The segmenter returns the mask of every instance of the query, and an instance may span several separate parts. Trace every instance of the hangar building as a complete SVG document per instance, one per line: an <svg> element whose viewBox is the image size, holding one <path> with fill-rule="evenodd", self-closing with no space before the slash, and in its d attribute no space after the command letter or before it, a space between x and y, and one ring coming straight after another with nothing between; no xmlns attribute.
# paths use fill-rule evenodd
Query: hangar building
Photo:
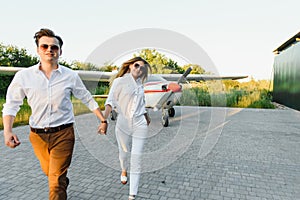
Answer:
<svg viewBox="0 0 300 200"><path fill-rule="evenodd" d="M274 72L273 97L273 101L284 105L293 109L300 110L300 32L299 32L276 49L273 51L275 55L273 67Z"/></svg>

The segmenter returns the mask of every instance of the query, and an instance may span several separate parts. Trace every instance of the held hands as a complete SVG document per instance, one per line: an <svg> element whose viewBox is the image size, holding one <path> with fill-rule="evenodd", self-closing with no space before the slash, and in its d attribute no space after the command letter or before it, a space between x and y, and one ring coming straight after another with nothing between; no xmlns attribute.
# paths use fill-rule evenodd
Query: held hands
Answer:
<svg viewBox="0 0 300 200"><path fill-rule="evenodd" d="M17 135L14 134L10 132L6 133L4 133L4 139L5 145L11 148L14 148L20 145L21 144L17 136Z"/></svg>
<svg viewBox="0 0 300 200"><path fill-rule="evenodd" d="M98 127L98 133L104 135L106 135L107 131L107 129L108 125L106 120L104 121L102 121L100 125Z"/></svg>

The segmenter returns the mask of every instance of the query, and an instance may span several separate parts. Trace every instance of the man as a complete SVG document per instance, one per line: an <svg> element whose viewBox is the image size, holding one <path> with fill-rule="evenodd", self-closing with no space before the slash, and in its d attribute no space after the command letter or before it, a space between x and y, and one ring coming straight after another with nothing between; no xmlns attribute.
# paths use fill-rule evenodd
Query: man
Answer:
<svg viewBox="0 0 300 200"><path fill-rule="evenodd" d="M74 121L74 117L71 100L71 94L82 101L101 121L98 132L102 134L106 134L107 126L107 122L97 104L85 87L77 73L57 63L62 52L63 40L48 29L40 29L34 36L37 47L37 52L40 58L40 62L38 64L20 71L16 74L7 91L6 102L3 108L4 140L6 145L12 148L17 147L20 143L19 139L12 131L14 119L24 98L27 97L28 103L32 110L32 114L29 119L30 131L29 137L36 156L39 159L42 170L48 176L49 190L49 199L54 200L62 200L67 198L67 187L70 180L66 177L71 161L74 144L74 130L73 125Z"/></svg>

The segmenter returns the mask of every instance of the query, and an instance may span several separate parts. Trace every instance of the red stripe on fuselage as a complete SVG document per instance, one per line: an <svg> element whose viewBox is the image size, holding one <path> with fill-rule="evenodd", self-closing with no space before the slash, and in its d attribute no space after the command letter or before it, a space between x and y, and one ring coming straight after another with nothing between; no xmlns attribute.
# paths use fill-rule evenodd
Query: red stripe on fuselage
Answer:
<svg viewBox="0 0 300 200"><path fill-rule="evenodd" d="M165 90L145 90L144 93L155 93L168 92L171 90L169 89Z"/></svg>
<svg viewBox="0 0 300 200"><path fill-rule="evenodd" d="M145 90L144 93L158 93L169 92L172 90L169 89L167 90ZM175 93L180 93L183 91L174 91L176 92L173 91Z"/></svg>

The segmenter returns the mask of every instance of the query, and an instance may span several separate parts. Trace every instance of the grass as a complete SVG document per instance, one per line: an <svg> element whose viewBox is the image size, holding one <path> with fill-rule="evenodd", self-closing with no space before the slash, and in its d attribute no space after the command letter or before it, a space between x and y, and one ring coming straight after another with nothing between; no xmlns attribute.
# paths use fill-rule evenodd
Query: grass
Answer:
<svg viewBox="0 0 300 200"><path fill-rule="evenodd" d="M250 82L240 83L236 81L225 81L221 82L213 81L208 81L204 83L200 83L190 84L193 86L184 90L180 100L180 105L185 106L205 106L228 107L251 108L276 108L272 103L272 94L269 89L270 85L268 81L257 81L251 80ZM30 106L29 108L26 100L24 100L24 104L22 105L20 110L16 117L14 125L15 126L23 125L28 124L28 120L31 114ZM74 98L72 99L74 115L78 115L91 112L80 100ZM98 98L100 99L95 99L98 103L102 111L104 109L104 105L105 99ZM0 111L3 107L4 99L0 99ZM0 117L0 131L3 127L2 115ZM102 90L108 91L108 87L103 87ZM103 92L99 94L103 94Z"/></svg>
<svg viewBox="0 0 300 200"><path fill-rule="evenodd" d="M248 108L276 108L272 103L272 92L270 92L270 81L263 80L261 81L256 81L252 80L248 82L243 82L241 83L237 81L227 80L225 81L211 81L191 83L189 87L183 90L183 94L180 100L180 105L201 106L231 107Z"/></svg>
<svg viewBox="0 0 300 200"><path fill-rule="evenodd" d="M18 112L14 122L14 127L22 125L27 125L31 114L31 110L26 100L27 99L25 99L22 106L21 107L19 112ZM74 115L78 115L92 112L79 100L74 98L72 99ZM101 110L105 109L104 108L104 105L105 99L98 98L94 99L96 100ZM0 99L0 109L2 112L3 106L4 102L5 104L5 99ZM2 114L0 117L0 130L3 130L3 123Z"/></svg>
<svg viewBox="0 0 300 200"><path fill-rule="evenodd" d="M210 92L201 88L194 87L189 89L183 90L182 96L180 100L180 105L191 106L203 106L228 107L251 108L276 108L272 103L272 97L269 91L263 89L263 90L248 91L243 89L226 91L227 92Z"/></svg>

